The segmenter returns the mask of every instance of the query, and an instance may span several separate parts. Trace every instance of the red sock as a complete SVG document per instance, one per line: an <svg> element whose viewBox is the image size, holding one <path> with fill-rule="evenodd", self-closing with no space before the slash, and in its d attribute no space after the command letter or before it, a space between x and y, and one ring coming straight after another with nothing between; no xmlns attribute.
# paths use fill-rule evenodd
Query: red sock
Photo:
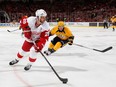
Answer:
<svg viewBox="0 0 116 87"><path fill-rule="evenodd" d="M17 56L17 57L21 59L23 56L18 53Z"/></svg>
<svg viewBox="0 0 116 87"><path fill-rule="evenodd" d="M34 58L34 59L29 57L29 61L31 62L35 62L36 60L36 58Z"/></svg>

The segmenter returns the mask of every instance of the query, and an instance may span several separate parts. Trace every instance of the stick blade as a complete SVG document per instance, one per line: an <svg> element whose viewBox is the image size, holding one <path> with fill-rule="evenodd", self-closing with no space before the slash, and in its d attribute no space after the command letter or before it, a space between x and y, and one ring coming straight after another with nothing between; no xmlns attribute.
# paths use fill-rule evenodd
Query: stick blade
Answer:
<svg viewBox="0 0 116 87"><path fill-rule="evenodd" d="M60 80L64 83L62 84L66 84L68 81L68 79L66 78L60 78Z"/></svg>
<svg viewBox="0 0 116 87"><path fill-rule="evenodd" d="M93 49L94 50L99 52L103 52L103 53L108 51L112 49L114 47L111 46L103 50Z"/></svg>
<svg viewBox="0 0 116 87"><path fill-rule="evenodd" d="M103 50L101 51L104 52L111 50L113 47L111 46Z"/></svg>

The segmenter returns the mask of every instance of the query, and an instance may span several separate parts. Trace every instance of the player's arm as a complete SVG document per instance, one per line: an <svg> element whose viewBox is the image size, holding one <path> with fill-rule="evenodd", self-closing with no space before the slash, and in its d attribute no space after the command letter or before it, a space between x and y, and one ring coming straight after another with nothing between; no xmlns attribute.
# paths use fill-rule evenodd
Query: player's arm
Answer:
<svg viewBox="0 0 116 87"><path fill-rule="evenodd" d="M48 42L49 34L49 30L47 31L48 30L44 31L43 31L40 36L39 40L35 41L36 46L35 47L36 51L41 51L44 46L46 42L47 40Z"/></svg>
<svg viewBox="0 0 116 87"><path fill-rule="evenodd" d="M74 36L68 27L67 29L66 33L67 31L67 36L69 37L68 40L68 44L71 45L73 44Z"/></svg>
<svg viewBox="0 0 116 87"><path fill-rule="evenodd" d="M73 44L74 36L70 36L68 40L68 44L71 45Z"/></svg>
<svg viewBox="0 0 116 87"><path fill-rule="evenodd" d="M31 34L31 30L29 26L28 25L27 18L22 18L24 19L21 19L20 23L20 27L23 31L24 35L28 41L32 41Z"/></svg>

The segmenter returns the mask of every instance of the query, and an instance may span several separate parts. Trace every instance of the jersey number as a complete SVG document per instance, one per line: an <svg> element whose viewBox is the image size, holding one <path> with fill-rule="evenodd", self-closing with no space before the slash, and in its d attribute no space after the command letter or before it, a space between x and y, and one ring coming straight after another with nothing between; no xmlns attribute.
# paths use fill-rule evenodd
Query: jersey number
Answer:
<svg viewBox="0 0 116 87"><path fill-rule="evenodd" d="M23 24L25 24L27 23L27 19L23 19L22 23L23 21Z"/></svg>

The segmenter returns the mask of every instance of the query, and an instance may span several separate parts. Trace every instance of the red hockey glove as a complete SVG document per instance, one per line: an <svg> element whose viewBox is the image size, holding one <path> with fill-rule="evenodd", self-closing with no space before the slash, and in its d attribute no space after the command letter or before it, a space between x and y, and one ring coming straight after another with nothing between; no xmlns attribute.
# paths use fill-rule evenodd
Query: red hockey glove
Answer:
<svg viewBox="0 0 116 87"><path fill-rule="evenodd" d="M41 33L40 38L39 40L35 41L35 46L34 47L36 51L37 49L37 52L41 51L43 48L45 44L49 37L48 33L47 35L48 31L45 31Z"/></svg>

